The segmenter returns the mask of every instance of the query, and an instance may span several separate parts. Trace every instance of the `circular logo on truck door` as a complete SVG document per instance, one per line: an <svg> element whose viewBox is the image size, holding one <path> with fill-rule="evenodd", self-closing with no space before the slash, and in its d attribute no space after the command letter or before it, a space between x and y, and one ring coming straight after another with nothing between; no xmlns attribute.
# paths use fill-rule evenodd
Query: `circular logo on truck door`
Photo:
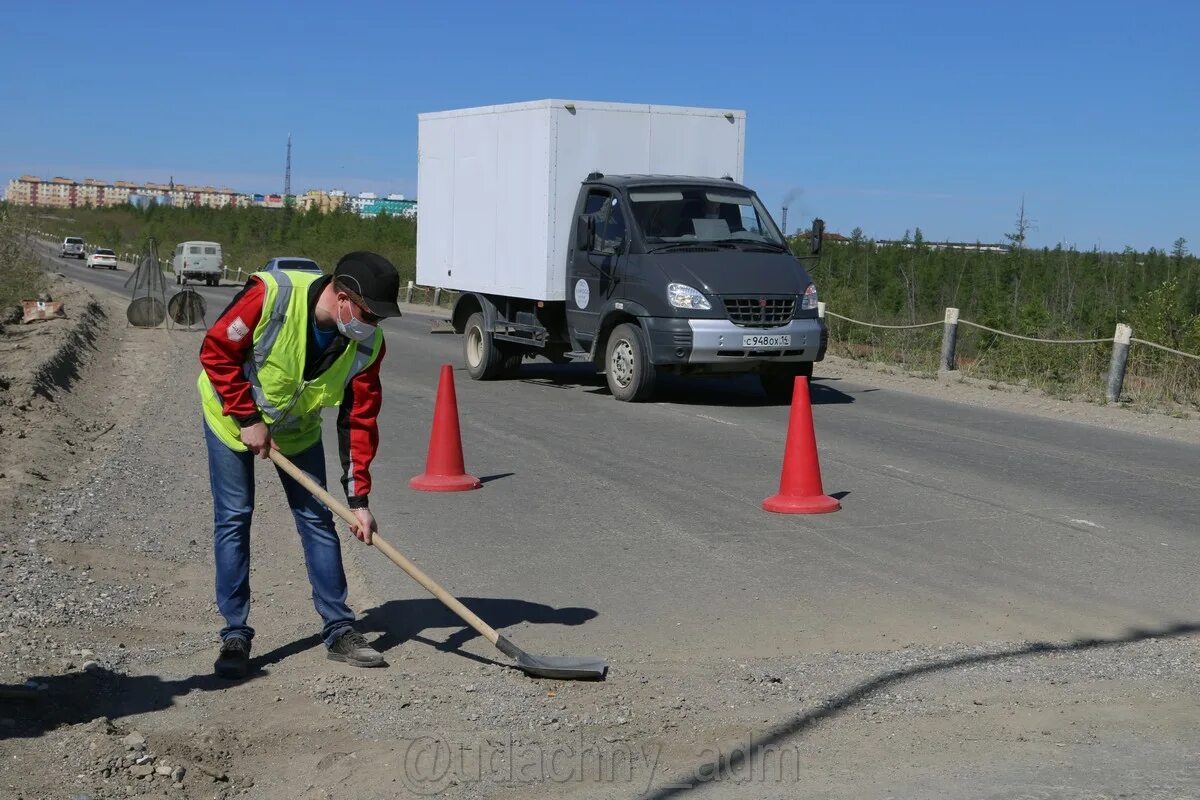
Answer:
<svg viewBox="0 0 1200 800"><path fill-rule="evenodd" d="M581 309L586 309L590 300L590 290L586 280L581 279L577 281L574 290L574 297L577 307Z"/></svg>

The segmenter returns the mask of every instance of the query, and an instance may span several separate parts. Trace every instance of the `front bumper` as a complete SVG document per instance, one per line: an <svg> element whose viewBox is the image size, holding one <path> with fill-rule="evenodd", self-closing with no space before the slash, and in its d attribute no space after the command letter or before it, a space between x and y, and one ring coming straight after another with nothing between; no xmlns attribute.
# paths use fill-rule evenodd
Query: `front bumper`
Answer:
<svg viewBox="0 0 1200 800"><path fill-rule="evenodd" d="M654 365L726 365L732 368L758 366L762 364L819 361L824 358L828 334L826 325L818 318L794 319L784 326L768 328L741 327L726 319L685 319L648 317L639 319L648 335ZM747 347L743 345L743 336L772 336L787 335L792 338L787 346L764 348Z"/></svg>

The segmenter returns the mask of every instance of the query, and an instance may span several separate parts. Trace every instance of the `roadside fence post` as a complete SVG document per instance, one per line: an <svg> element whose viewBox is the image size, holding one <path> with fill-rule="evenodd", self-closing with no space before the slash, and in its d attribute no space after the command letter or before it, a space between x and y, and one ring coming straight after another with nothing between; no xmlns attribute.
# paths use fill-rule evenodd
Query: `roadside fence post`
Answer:
<svg viewBox="0 0 1200 800"><path fill-rule="evenodd" d="M436 307L440 305L440 301L442 289L439 287L435 287L433 292L433 296L432 305Z"/></svg>
<svg viewBox="0 0 1200 800"><path fill-rule="evenodd" d="M823 301L818 301L817 308L818 314L818 318L823 319L825 318L826 307L826 303Z"/></svg>
<svg viewBox="0 0 1200 800"><path fill-rule="evenodd" d="M414 282L411 280L407 281L406 296L405 302L411 305L414 288Z"/></svg>
<svg viewBox="0 0 1200 800"><path fill-rule="evenodd" d="M1106 400L1111 403L1119 402L1121 396L1132 334L1132 327L1123 323L1118 323L1115 330L1113 341L1114 342L1106 389Z"/></svg>
<svg viewBox="0 0 1200 800"><path fill-rule="evenodd" d="M957 329L959 318L959 308L947 307L945 310L943 338L939 368L940 372L956 371L956 360L955 356L957 335Z"/></svg>

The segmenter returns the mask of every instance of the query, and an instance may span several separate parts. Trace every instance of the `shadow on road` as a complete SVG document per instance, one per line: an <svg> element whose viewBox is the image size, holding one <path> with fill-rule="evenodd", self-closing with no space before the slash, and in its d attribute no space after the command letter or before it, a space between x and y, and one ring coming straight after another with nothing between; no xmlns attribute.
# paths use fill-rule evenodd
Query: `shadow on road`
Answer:
<svg viewBox="0 0 1200 800"><path fill-rule="evenodd" d="M33 701L0 702L0 716L13 720L13 726L0 728L0 739L38 737L59 726L87 722L102 716L113 719L166 709L174 705L175 699L196 691L213 691L229 688L234 683L206 673L178 680L165 680L155 675L133 676L100 669L92 671L77 671L62 675L32 678L36 682L48 685ZM251 658L249 682L269 674L265 668L321 644L320 636L314 634Z"/></svg>
<svg viewBox="0 0 1200 800"><path fill-rule="evenodd" d="M715 407L756 407L786 405L767 397L756 375L704 376L678 376L665 374L658 377L654 401L672 404ZM610 395L605 377L596 373L590 364L577 364L556 365L543 362L535 362L522 365L514 378L525 383L549 388L570 389L582 389L592 394ZM823 382L819 374L811 382L810 392L812 405L852 404L856 398Z"/></svg>
<svg viewBox="0 0 1200 800"><path fill-rule="evenodd" d="M1123 636L1105 639L1085 638L1061 643L1037 642L1025 646L936 660L907 668L887 672L860 683L839 694L828 697L813 710L754 735L751 746L734 751L715 760L697 764L681 774L692 776L638 796L639 800L668 800L702 788L708 783L729 780L745 774L745 767L782 742L805 734L821 723L836 717L873 695L919 676L980 664L1040 655L1112 648L1143 641L1188 636L1200 632L1200 623L1181 623L1154 630L1132 629Z"/></svg>
<svg viewBox="0 0 1200 800"><path fill-rule="evenodd" d="M513 378L529 384L551 388L583 388L607 390L604 376L596 373L593 365L584 363L554 364L541 361L522 364Z"/></svg>
<svg viewBox="0 0 1200 800"><path fill-rule="evenodd" d="M680 405L718 407L759 407L788 406L791 401L782 401L769 398L763 391L757 375L741 375L737 376L701 376L695 377L663 376L658 385L657 401ZM824 383L817 377L810 382L810 398L812 405L833 405L854 403L854 397Z"/></svg>
<svg viewBox="0 0 1200 800"><path fill-rule="evenodd" d="M364 613L356 627L363 632L379 632L383 634L372 643L382 653L410 640L416 640L447 652L460 651L462 646L479 635L439 601L432 598L389 601ZM598 616L594 609L574 607L556 608L552 606L515 599L462 597L463 604L494 628L500 630L525 622L533 624L580 625ZM419 635L426 629L457 628L450 636L439 642ZM462 656L479 661L489 661L467 653L459 652Z"/></svg>
<svg viewBox="0 0 1200 800"><path fill-rule="evenodd" d="M90 671L77 671L62 675L32 677L33 682L47 685L43 691L0 693L0 739L36 738L60 726L88 722L99 717L114 719L167 709L173 706L177 698L198 691L220 691L236 684L208 672L176 680L165 680L156 675L126 675L102 668ZM502 663L461 651L461 646L478 635L438 601L431 598L390 601L365 613L356 626L359 631L384 633L373 644L383 652L411 640L482 663ZM556 608L547 605L513 599L461 597L462 602L498 630L525 622L536 624L580 625L598 616L595 610L584 608ZM322 644L319 636L314 634L252 657L247 683L269 675L268 667ZM424 630L439 628L457 629L441 642L420 635Z"/></svg>

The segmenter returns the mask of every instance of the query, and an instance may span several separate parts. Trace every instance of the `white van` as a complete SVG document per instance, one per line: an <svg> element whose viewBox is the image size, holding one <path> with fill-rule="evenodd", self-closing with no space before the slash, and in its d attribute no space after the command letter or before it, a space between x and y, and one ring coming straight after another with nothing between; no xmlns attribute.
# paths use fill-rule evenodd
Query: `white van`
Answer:
<svg viewBox="0 0 1200 800"><path fill-rule="evenodd" d="M176 246L172 263L178 284L186 284L188 280L202 280L209 286L218 286L224 271L223 253L220 243L206 241L187 241Z"/></svg>

